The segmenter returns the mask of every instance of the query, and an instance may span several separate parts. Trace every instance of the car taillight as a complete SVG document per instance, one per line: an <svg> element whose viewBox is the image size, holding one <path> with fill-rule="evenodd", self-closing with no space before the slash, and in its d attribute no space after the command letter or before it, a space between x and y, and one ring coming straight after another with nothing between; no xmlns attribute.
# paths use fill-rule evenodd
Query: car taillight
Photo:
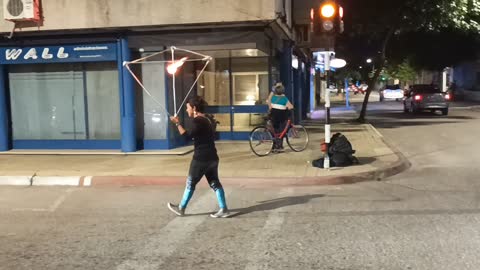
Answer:
<svg viewBox="0 0 480 270"><path fill-rule="evenodd" d="M415 95L414 98L415 101L420 101L424 98L420 95Z"/></svg>
<svg viewBox="0 0 480 270"><path fill-rule="evenodd" d="M450 100L450 98L451 98L449 94L447 94L444 96L446 100Z"/></svg>

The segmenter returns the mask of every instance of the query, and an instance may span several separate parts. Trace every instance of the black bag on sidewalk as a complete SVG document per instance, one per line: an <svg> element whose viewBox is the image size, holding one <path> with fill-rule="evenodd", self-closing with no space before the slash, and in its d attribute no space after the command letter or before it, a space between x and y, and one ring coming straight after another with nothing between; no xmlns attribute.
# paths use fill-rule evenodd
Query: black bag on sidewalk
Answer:
<svg viewBox="0 0 480 270"><path fill-rule="evenodd" d="M331 161L336 165L334 166L343 167L352 165L356 163L358 164L358 160L353 155L355 152L351 144L348 140L342 133L336 133L332 136L328 151Z"/></svg>
<svg viewBox="0 0 480 270"><path fill-rule="evenodd" d="M348 140L343 134L339 133L335 133L332 137L330 141L328 152L330 160L330 167L344 167L349 166L355 164L360 164L357 158L352 155L355 153L351 144ZM312 166L320 168L324 168L323 167L324 158L322 158L312 161Z"/></svg>

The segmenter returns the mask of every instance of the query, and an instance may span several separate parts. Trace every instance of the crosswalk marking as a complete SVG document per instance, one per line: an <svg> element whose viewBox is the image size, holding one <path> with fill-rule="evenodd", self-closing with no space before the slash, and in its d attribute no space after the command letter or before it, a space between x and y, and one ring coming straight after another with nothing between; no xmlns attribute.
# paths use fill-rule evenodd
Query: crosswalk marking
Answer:
<svg viewBox="0 0 480 270"><path fill-rule="evenodd" d="M56 199L52 205L50 207L46 208L16 208L12 209L12 211L19 212L25 212L29 211L36 212L55 212L60 205L66 200L68 195L75 191L75 189L69 188L71 189L67 189L66 192Z"/></svg>
<svg viewBox="0 0 480 270"><path fill-rule="evenodd" d="M160 267L168 257L172 255L175 251L196 229L202 223L209 217L206 215L204 216L198 216L176 217L160 230L159 233L148 242L145 247L138 252L131 258L122 262L116 269L119 270L154 270L161 269ZM187 214L203 211L206 209L214 209L217 202L216 201L214 193L210 190L198 199L192 201L187 209ZM150 262L144 259L147 258L151 258L155 260ZM225 190L228 199L229 190ZM165 204L165 211L169 211L167 209Z"/></svg>
<svg viewBox="0 0 480 270"><path fill-rule="evenodd" d="M285 219L284 214L279 212L282 210L282 208L277 208L271 211L261 231L259 236L255 237L258 239L247 257L249 261L244 270L249 270L272 269L268 265L269 258L268 245L268 240L275 236L280 231ZM293 194L293 188L285 188L280 191L279 196L287 196Z"/></svg>

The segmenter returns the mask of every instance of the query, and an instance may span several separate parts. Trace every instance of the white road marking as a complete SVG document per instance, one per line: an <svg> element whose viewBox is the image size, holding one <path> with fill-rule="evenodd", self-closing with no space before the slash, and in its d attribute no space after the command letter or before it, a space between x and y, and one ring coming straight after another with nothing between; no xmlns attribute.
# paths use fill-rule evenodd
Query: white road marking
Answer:
<svg viewBox="0 0 480 270"><path fill-rule="evenodd" d="M64 186L79 186L81 176L75 176L55 177L45 177L37 176L33 178L33 182L32 185L35 186L51 186L55 185Z"/></svg>
<svg viewBox="0 0 480 270"><path fill-rule="evenodd" d="M262 229L260 234L255 238L257 239L253 248L247 257L249 261L244 270L249 270L272 269L268 265L269 258L269 253L265 253L268 251L268 243L270 239L280 232L280 231L285 219L284 215L279 212L283 210L282 208L277 208L271 211ZM293 188L284 188L279 193L280 196L287 196L293 194Z"/></svg>
<svg viewBox="0 0 480 270"><path fill-rule="evenodd" d="M63 194L58 198L55 201L50 207L46 208L16 208L12 209L12 211L23 212L27 211L36 212L52 212L56 211L59 206L65 201L68 195L74 191L76 190L74 189L67 189L65 193Z"/></svg>
<svg viewBox="0 0 480 270"><path fill-rule="evenodd" d="M31 176L0 176L0 185L5 185L24 186L30 186L30 182Z"/></svg>
<svg viewBox="0 0 480 270"><path fill-rule="evenodd" d="M196 229L200 225L208 218L208 215L202 216L188 216L188 213L205 212L205 210L214 209L216 204L215 194L210 189L206 194L196 200L194 198L186 211L187 217L176 217L160 230L156 236L150 239L146 246L133 255L133 257L124 261L115 268L118 270L154 270L161 269L161 266L169 256L171 256L175 251ZM151 258L155 260L154 262L149 262L144 258ZM168 211L166 204L161 207L164 207L164 211ZM225 193L230 194L225 189Z"/></svg>
<svg viewBox="0 0 480 270"><path fill-rule="evenodd" d="M62 194L53 204L50 208L49 206L49 212L53 212L57 210L57 209L65 200L70 193L74 191L74 189L68 189L67 188L66 193Z"/></svg>
<svg viewBox="0 0 480 270"><path fill-rule="evenodd" d="M83 186L91 186L92 178L94 177L90 176L88 176L84 178Z"/></svg>

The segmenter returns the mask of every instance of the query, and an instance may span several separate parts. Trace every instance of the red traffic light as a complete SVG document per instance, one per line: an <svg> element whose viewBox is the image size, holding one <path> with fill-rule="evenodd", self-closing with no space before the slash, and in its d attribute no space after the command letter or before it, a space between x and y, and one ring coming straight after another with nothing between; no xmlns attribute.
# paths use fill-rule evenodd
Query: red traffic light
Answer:
<svg viewBox="0 0 480 270"><path fill-rule="evenodd" d="M321 17L326 18L331 18L335 15L336 11L336 8L334 4L328 2L324 4L320 7L320 13Z"/></svg>
<svg viewBox="0 0 480 270"><path fill-rule="evenodd" d="M343 19L344 13L344 9L340 6L333 0L326 0L321 3L320 6L314 7L310 10L311 26L311 31L318 34L321 33L333 34L338 33L343 33L344 29Z"/></svg>

